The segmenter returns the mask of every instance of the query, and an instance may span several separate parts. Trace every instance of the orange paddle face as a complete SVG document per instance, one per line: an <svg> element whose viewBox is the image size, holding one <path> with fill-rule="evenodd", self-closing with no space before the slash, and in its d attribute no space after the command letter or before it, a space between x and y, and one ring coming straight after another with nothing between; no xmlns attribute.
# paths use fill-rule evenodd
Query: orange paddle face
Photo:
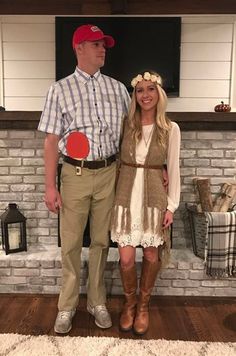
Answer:
<svg viewBox="0 0 236 356"><path fill-rule="evenodd" d="M67 151L67 155L73 158L78 159L83 159L87 157L89 153L90 148L88 139L86 135L82 133L77 131L78 132L72 132L68 137L66 147Z"/></svg>

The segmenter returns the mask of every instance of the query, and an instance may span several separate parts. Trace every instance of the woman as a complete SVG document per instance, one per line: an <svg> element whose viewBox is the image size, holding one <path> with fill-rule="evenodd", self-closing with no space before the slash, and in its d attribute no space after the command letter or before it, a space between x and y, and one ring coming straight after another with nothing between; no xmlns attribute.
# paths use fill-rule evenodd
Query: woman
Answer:
<svg viewBox="0 0 236 356"><path fill-rule="evenodd" d="M120 162L120 169L111 221L111 237L113 241L118 243L120 258L120 272L126 301L121 314L120 323L121 330L126 331L133 329L138 334L143 334L147 331L149 324L149 318L148 305L156 277L164 258L168 257L170 242L168 230L173 221L173 215L179 204L180 188L179 158L180 144L180 131L178 125L167 118L165 113L167 104L167 98L162 86L162 79L156 72L146 72L136 76L130 84L134 87L128 118L124 120L124 130L121 147ZM143 248L143 258L138 301L136 296L137 282L137 277L135 261L135 248L140 244ZM166 192L163 182L163 167L166 163L169 181L168 186L168 192Z"/></svg>

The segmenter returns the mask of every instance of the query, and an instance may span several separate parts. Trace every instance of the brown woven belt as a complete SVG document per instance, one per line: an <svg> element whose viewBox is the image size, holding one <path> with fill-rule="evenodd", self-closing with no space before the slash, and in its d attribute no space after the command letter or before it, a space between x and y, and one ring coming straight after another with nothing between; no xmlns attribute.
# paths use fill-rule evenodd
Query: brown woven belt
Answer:
<svg viewBox="0 0 236 356"><path fill-rule="evenodd" d="M162 169L165 167L162 165L149 165L141 164L129 163L122 161L121 160L121 164L136 168L152 169Z"/></svg>
<svg viewBox="0 0 236 356"><path fill-rule="evenodd" d="M91 161L81 160L74 159L68 156L64 156L63 159L66 162L74 166L83 168L94 169L98 169L110 166L116 159L116 155L112 155L106 159L100 160Z"/></svg>

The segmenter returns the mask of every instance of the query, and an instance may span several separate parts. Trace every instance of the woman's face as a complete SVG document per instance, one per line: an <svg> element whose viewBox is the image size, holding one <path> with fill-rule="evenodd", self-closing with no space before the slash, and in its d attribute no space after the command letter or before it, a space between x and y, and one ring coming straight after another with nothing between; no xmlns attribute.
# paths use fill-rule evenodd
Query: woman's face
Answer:
<svg viewBox="0 0 236 356"><path fill-rule="evenodd" d="M136 100L139 105L141 109L141 111L147 111L151 112L155 115L157 103L159 98L157 89L156 84L150 81L144 80L143 80L137 84L135 90L136 96Z"/></svg>

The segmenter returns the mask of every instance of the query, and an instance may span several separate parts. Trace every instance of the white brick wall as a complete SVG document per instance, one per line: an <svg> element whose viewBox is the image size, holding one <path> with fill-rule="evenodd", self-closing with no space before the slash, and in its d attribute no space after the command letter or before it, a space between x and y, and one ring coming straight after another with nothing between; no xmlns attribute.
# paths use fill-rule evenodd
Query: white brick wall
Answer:
<svg viewBox="0 0 236 356"><path fill-rule="evenodd" d="M50 248L43 251L38 250L29 252L24 252L7 256L0 252L0 293L59 293L61 284L61 273L60 248ZM205 275L203 261L198 258L189 250L182 251L176 250L172 250L170 264L160 271L153 290L153 295L175 295L198 296L236 296L236 278L223 278L219 280L215 280ZM108 261L105 273L105 281L108 295L123 294L119 270L117 249L111 248L109 252ZM82 252L81 277L80 281L81 293L86 293L87 266L87 252L84 248ZM137 264L138 274L140 276L142 252L138 248L137 255Z"/></svg>
<svg viewBox="0 0 236 356"><path fill-rule="evenodd" d="M211 180L211 191L214 200L223 182L236 182L236 132L229 132L225 131L219 132L182 132L181 157L181 203L179 208L175 215L174 229L173 233L174 237L173 242L174 247L179 248L191 246L190 236L186 230L186 216L184 207L185 203L195 203L197 199L196 193L193 184L193 178L201 176L204 177L209 177Z"/></svg>

